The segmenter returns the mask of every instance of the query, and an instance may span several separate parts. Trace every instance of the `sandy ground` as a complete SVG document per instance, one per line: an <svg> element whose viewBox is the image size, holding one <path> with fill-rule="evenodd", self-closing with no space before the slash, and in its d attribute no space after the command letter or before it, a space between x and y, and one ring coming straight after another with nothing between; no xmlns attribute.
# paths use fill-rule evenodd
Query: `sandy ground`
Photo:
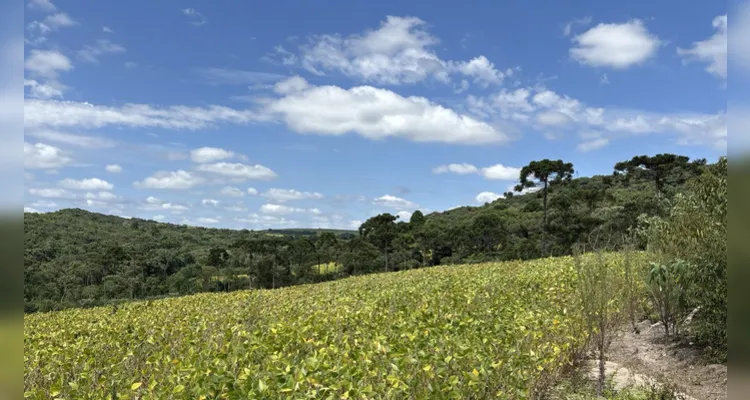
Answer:
<svg viewBox="0 0 750 400"><path fill-rule="evenodd" d="M660 325L652 325L649 320L639 323L640 334L636 334L629 329L624 330L612 340L607 357L607 373L615 376L615 380L620 385L624 385L626 381L637 384L652 381L675 384L681 393L686 395L687 399L708 400L727 399L727 365L706 363L700 349L687 343L681 343L665 340L663 329Z"/></svg>

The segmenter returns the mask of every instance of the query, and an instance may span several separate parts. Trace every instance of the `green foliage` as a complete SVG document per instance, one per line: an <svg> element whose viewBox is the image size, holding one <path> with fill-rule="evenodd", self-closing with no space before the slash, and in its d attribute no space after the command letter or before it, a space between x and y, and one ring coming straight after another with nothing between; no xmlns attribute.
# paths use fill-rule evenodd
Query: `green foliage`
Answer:
<svg viewBox="0 0 750 400"><path fill-rule="evenodd" d="M665 335L669 337L672 334L679 334L679 325L686 312L686 308L687 296L686 289L689 283L686 279L686 273L689 267L687 263L682 260L676 260L666 264L651 263L648 275L648 282L650 291L654 304L658 311L665 331Z"/></svg>
<svg viewBox="0 0 750 400"><path fill-rule="evenodd" d="M726 349L727 303L727 160L724 156L718 163L706 166L703 173L688 183L688 190L676 196L674 203L669 215L662 219L651 220L648 228L650 247L659 252L666 258L672 260L681 259L687 262L684 273L685 304L688 308L701 307L695 319L695 332L699 340L722 349Z"/></svg>
<svg viewBox="0 0 750 400"><path fill-rule="evenodd" d="M577 279L572 257L530 261L444 267L362 276L339 281L271 290L244 291L225 294L204 294L144 302L131 302L115 308L72 309L59 312L27 314L24 318L24 397L30 399L64 398L97 399L116 393L115 398L170 398L175 399L226 398L426 398L435 399L496 398L521 399L539 392L570 362L574 350L585 344L586 326L576 289ZM617 265L623 258L618 254L602 255L608 265Z"/></svg>

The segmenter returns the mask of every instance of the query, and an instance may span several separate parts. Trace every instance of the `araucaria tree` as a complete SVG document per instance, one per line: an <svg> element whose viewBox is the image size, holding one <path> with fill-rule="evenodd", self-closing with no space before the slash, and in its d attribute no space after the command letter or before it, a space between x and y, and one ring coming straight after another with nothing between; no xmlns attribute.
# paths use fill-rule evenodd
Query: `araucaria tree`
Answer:
<svg viewBox="0 0 750 400"><path fill-rule="evenodd" d="M574 172L573 163L566 163L561 160L554 160L545 159L540 161L532 161L526 166L522 168L519 178L520 183L513 188L518 192L521 192L525 189L538 187L541 185L543 197L543 203L544 217L543 224L546 229L547 223L547 202L549 187L553 185L571 181Z"/></svg>

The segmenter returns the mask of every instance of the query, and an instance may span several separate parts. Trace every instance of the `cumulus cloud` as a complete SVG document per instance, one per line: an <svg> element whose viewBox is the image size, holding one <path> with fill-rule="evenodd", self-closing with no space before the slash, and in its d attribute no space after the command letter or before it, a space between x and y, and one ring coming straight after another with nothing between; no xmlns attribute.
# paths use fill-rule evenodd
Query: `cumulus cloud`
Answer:
<svg viewBox="0 0 750 400"><path fill-rule="evenodd" d="M52 12L56 10L56 6L49 0L29 0L27 7L31 9L47 12Z"/></svg>
<svg viewBox="0 0 750 400"><path fill-rule="evenodd" d="M192 161L199 163L206 163L229 159L235 156L235 153L224 149L212 147L200 147L202 148L195 149L190 152L190 157Z"/></svg>
<svg viewBox="0 0 750 400"><path fill-rule="evenodd" d="M609 144L609 139L605 138L593 138L593 139L582 142L577 145L577 149L582 152L586 152L602 148Z"/></svg>
<svg viewBox="0 0 750 400"><path fill-rule="evenodd" d="M403 97L391 91L370 86L362 86L345 89L335 86L317 86L290 93L268 104L268 110L281 116L289 128L300 133L312 133L326 135L342 135L352 132L370 139L383 139L389 137L398 137L420 142L434 142L475 144L498 143L505 142L508 138L505 134L487 123L459 113L420 97Z"/></svg>
<svg viewBox="0 0 750 400"><path fill-rule="evenodd" d="M135 182L134 185L137 188L166 189L190 189L205 182L204 178L187 171L181 170L175 171L158 171L153 175L146 178L142 181Z"/></svg>
<svg viewBox="0 0 750 400"><path fill-rule="evenodd" d="M504 166L503 164L496 164L489 167L482 168L481 172L484 177L491 180L513 180L519 178L521 169L520 168Z"/></svg>
<svg viewBox="0 0 750 400"><path fill-rule="evenodd" d="M641 110L593 107L565 95L561 95L543 87L529 87L510 92L502 91L498 94L481 97L469 97L469 107L472 113L489 118L498 118L521 127L528 126L541 130L554 126L556 134L591 130L607 132L610 140L634 135L655 134L667 134L676 136L676 142L681 145L707 145L713 148L718 143L726 141L726 111L714 114L696 113L657 113ZM554 113L555 117L551 117L548 113ZM554 124L565 120L564 124Z"/></svg>
<svg viewBox="0 0 750 400"><path fill-rule="evenodd" d="M196 167L196 170L232 179L243 180L270 180L276 178L277 174L267 167L260 165L249 165L238 163L217 162L219 163L207 164L201 164Z"/></svg>
<svg viewBox="0 0 750 400"><path fill-rule="evenodd" d="M247 189L247 193L251 196L255 196L259 194L258 190L254 188L250 187L248 188Z"/></svg>
<svg viewBox="0 0 750 400"><path fill-rule="evenodd" d="M61 168L72 163L73 159L68 156L60 149L56 147L42 143L36 143L32 144L24 141L24 167L28 169L56 169Z"/></svg>
<svg viewBox="0 0 750 400"><path fill-rule="evenodd" d="M623 23L601 23L572 39L574 45L570 50L570 56L579 63L595 67L607 67L615 69L625 69L645 62L656 54L661 44L661 40L655 35L649 32L642 21L636 19Z"/></svg>
<svg viewBox="0 0 750 400"><path fill-rule="evenodd" d="M277 47L275 53L284 65L299 65L314 74L323 75L329 72L336 72L368 82L386 85L413 84L430 78L443 83L449 83L451 74L456 74L471 78L482 86L501 83L506 74L498 69L484 56L478 56L468 61L453 61L441 59L434 50L440 40L427 31L425 22L418 18L408 17L388 16L377 29L347 36L332 34L319 35L309 38L308 42L300 47L298 56L281 47Z"/></svg>
<svg viewBox="0 0 750 400"><path fill-rule="evenodd" d="M415 209L418 208L418 205L408 200L398 197L386 194L373 200L373 204L384 207L403 210Z"/></svg>
<svg viewBox="0 0 750 400"><path fill-rule="evenodd" d="M105 166L105 170L108 172L113 173L118 173L122 172L123 168L119 165L115 164L110 164Z"/></svg>
<svg viewBox="0 0 750 400"><path fill-rule="evenodd" d="M222 188L219 194L226 197L243 197L244 195L243 191L238 188L230 186L225 186L227 187Z"/></svg>
<svg viewBox="0 0 750 400"><path fill-rule="evenodd" d="M476 202L481 204L490 203L500 198L504 198L504 195L492 192L486 191L478 194L475 198Z"/></svg>
<svg viewBox="0 0 750 400"><path fill-rule="evenodd" d="M34 49L26 59L24 63L24 69L32 74L32 75L51 79L57 78L60 71L70 71L73 67L72 63L68 57L56 50L38 50Z"/></svg>
<svg viewBox="0 0 750 400"><path fill-rule="evenodd" d="M303 192L292 189L287 189L271 188L262 194L262 196L272 201L279 202L283 202L299 200L310 199L321 199L324 197L322 194L315 192Z"/></svg>
<svg viewBox="0 0 750 400"><path fill-rule="evenodd" d="M35 34L44 35L58 30L64 27L69 27L79 24L65 13L61 12L46 16L42 21L33 21L28 24L27 29Z"/></svg>
<svg viewBox="0 0 750 400"><path fill-rule="evenodd" d="M113 184L104 180L97 178L89 178L78 180L67 178L60 181L59 185L67 189L82 190L96 190L100 189L107 190L111 190L114 186Z"/></svg>
<svg viewBox="0 0 750 400"><path fill-rule="evenodd" d="M65 189L57 188L28 188L28 193L34 196L46 198L59 199L73 199L77 197L74 193L69 191Z"/></svg>
<svg viewBox="0 0 750 400"><path fill-rule="evenodd" d="M474 174L479 172L478 168L473 165L465 163L458 164L452 163L453 164L441 165L433 168L432 172L435 174L451 173L460 174Z"/></svg>
<svg viewBox="0 0 750 400"><path fill-rule="evenodd" d="M712 25L716 29L716 33L709 38L702 41L694 42L689 49L677 48L677 53L686 61L697 61L707 64L706 71L718 77L725 79L727 78L727 39L728 35L727 24L727 15L725 14L714 18Z"/></svg>
<svg viewBox="0 0 750 400"><path fill-rule="evenodd" d="M204 199L200 202L205 206L217 206L219 203L219 201L214 199Z"/></svg>
<svg viewBox="0 0 750 400"><path fill-rule="evenodd" d="M320 210L316 208L309 208L309 209L293 207L277 204L265 204L261 206L260 211L265 214L286 215L286 214L297 213L322 214Z"/></svg>
<svg viewBox="0 0 750 400"><path fill-rule="evenodd" d="M520 168L509 167L499 163L488 167L478 168L471 164L463 163L461 164L453 164L443 165L433 168L433 173L437 174L448 173L453 173L462 175L473 174L478 174L490 180L513 180L518 178L520 173Z"/></svg>
<svg viewBox="0 0 750 400"><path fill-rule="evenodd" d="M298 222L294 220L290 220L280 216L268 215L261 215L254 213L246 217L241 217L235 218L235 221L239 222L243 224L247 224L255 226L261 226L265 228L278 227L286 227L299 226Z"/></svg>
<svg viewBox="0 0 750 400"><path fill-rule="evenodd" d="M107 201L112 201L120 199L118 196L110 192L104 191L100 191L98 192L88 192L84 195L84 199L90 200Z"/></svg>
<svg viewBox="0 0 750 400"><path fill-rule="evenodd" d="M173 214L180 214L190 209L184 205L170 202L166 202L153 196L148 196L145 201L139 208L143 210L155 211L158 210L169 211Z"/></svg>

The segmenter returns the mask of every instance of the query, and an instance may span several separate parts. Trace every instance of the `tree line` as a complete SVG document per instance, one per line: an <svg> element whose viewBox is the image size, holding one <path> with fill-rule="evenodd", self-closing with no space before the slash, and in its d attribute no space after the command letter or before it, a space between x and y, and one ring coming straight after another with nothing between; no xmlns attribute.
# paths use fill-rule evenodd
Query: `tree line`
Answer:
<svg viewBox="0 0 750 400"><path fill-rule="evenodd" d="M628 232L641 239L636 245L644 249L648 244L648 237L635 235L648 218L667 218L672 212L672 204L689 182L699 178L707 167L706 160L670 154L661 154L654 156L640 156L615 164L611 174L576 179L573 164L559 160L537 160L522 168L517 186L503 198L479 207L464 207L427 215L415 210L408 223L389 213L373 216L360 226L358 232L291 230L283 234L242 230L212 229L160 223L139 219L125 219L73 209L43 214L25 214L24 299L26 312L44 311L101 305L119 301L201 292L280 287L335 279L358 274L394 271L448 264L535 258L571 254L576 244L587 241L592 234L606 238L615 249L624 244Z"/></svg>

